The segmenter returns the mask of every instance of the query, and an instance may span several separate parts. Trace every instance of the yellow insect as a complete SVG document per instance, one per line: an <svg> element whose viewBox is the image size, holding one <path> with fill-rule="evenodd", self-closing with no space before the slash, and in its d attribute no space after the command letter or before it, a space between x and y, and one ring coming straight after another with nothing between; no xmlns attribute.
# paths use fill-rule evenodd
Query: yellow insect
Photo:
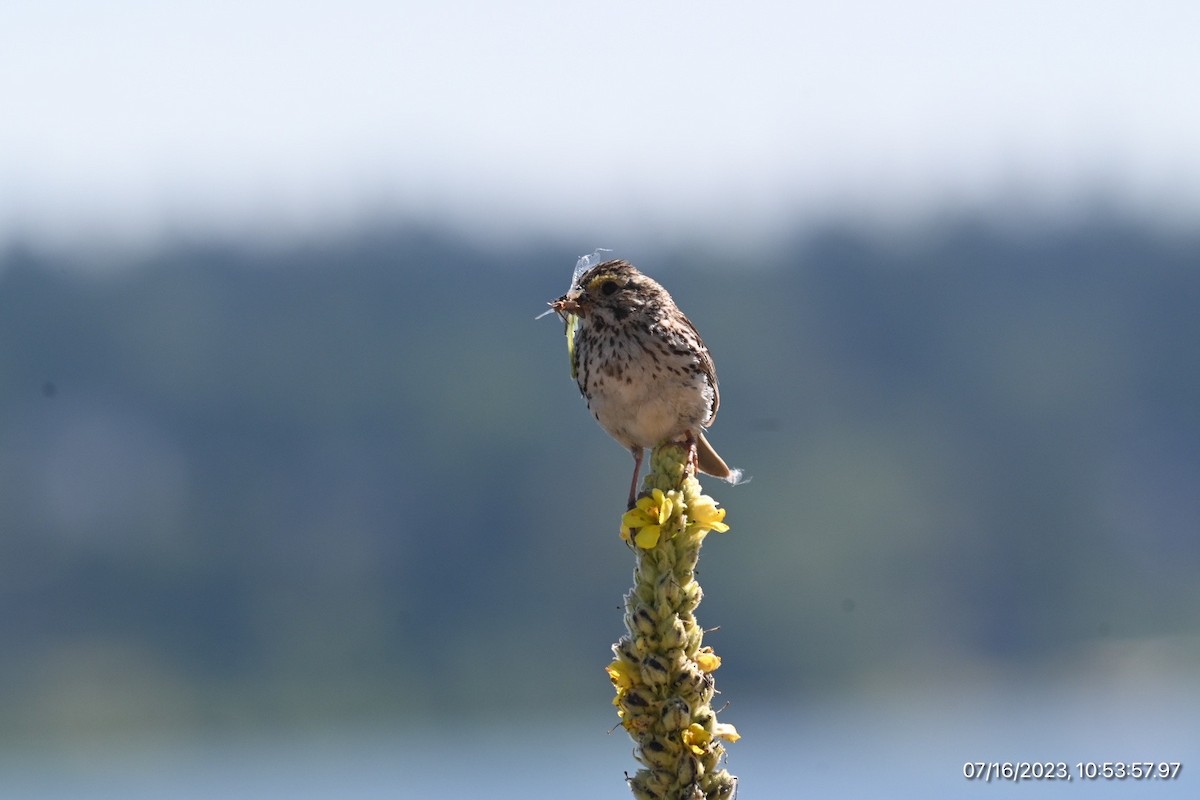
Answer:
<svg viewBox="0 0 1200 800"><path fill-rule="evenodd" d="M534 319L539 319L551 313L557 313L564 322L571 377L577 379L578 369L575 351L575 337L578 329L579 317L565 304L565 296L549 303L550 308ZM589 255L581 256L578 260L573 272L570 287L574 287L580 275L605 259L604 255L613 251L607 249L599 248Z"/></svg>

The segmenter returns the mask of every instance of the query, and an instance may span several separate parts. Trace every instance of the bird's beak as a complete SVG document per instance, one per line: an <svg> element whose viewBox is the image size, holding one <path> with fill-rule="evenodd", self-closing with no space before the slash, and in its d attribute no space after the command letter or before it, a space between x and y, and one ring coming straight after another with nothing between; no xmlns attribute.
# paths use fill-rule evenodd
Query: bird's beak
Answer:
<svg viewBox="0 0 1200 800"><path fill-rule="evenodd" d="M562 320L566 321L570 315L579 315L580 305L576 300L568 298L568 294L548 303L549 308L534 319L540 319L552 313L556 313Z"/></svg>
<svg viewBox="0 0 1200 800"><path fill-rule="evenodd" d="M552 310L564 318L569 314L579 315L581 310L579 302L568 295L565 295L549 303Z"/></svg>

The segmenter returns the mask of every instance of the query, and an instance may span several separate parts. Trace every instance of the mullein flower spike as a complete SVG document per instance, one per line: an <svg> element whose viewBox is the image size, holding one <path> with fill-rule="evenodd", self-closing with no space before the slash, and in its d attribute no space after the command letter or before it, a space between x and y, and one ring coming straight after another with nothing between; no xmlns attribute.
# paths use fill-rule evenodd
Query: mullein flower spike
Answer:
<svg viewBox="0 0 1200 800"><path fill-rule="evenodd" d="M683 445L667 444L654 449L642 496L621 519L621 538L631 545L636 557L633 588L625 596L626 633L613 647L615 658L606 670L616 691L615 704L621 723L635 743L635 756L644 767L627 779L636 800L727 800L736 792L736 778L719 766L725 754L723 742L736 742L740 737L733 725L718 723L711 702L715 692L713 673L722 662L710 647L702 646L703 633L693 614L703 595L695 576L701 543L709 531L726 532L725 511L704 493L688 465L688 451Z"/></svg>

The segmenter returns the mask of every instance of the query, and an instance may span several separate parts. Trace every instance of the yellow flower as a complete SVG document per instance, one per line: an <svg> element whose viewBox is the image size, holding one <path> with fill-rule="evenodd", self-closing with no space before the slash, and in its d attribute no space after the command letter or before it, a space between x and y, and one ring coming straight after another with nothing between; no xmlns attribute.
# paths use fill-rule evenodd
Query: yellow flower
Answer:
<svg viewBox="0 0 1200 800"><path fill-rule="evenodd" d="M605 668L614 686L620 692L632 687L632 679L628 672L623 669L622 661L614 660L609 666Z"/></svg>
<svg viewBox="0 0 1200 800"><path fill-rule="evenodd" d="M707 530L714 530L720 533L729 531L729 526L723 522L726 512L725 508L717 508L715 500L711 497L706 495L702 495L689 505L688 510L691 523L699 528Z"/></svg>
<svg viewBox="0 0 1200 800"><path fill-rule="evenodd" d="M712 740L712 735L704 727L697 723L691 723L689 727L682 732L681 737L684 744L696 755L704 755L706 747Z"/></svg>
<svg viewBox="0 0 1200 800"><path fill-rule="evenodd" d="M621 526L621 538L627 542L632 537L635 544L642 549L651 549L656 545L660 537L663 525L671 518L673 507L672 499L656 487L651 495L640 498L634 508L623 514Z"/></svg>
<svg viewBox="0 0 1200 800"><path fill-rule="evenodd" d="M719 668L722 662L721 658L713 652L711 648L706 646L697 653L696 660L697 665L702 672L710 673Z"/></svg>

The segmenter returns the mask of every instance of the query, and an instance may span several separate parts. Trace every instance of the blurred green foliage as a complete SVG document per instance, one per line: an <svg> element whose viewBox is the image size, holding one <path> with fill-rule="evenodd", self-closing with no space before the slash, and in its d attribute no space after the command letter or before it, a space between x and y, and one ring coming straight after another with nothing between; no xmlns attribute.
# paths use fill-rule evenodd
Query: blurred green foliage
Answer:
<svg viewBox="0 0 1200 800"><path fill-rule="evenodd" d="M620 632L620 604L633 560L616 537L630 458L591 422L568 375L561 324L532 318L565 289L577 253L539 244L488 253L448 233L401 231L285 248L179 245L117 269L90 269L86 257L47 257L13 246L0 260L0 696L5 736L186 725L260 725L352 716L414 717L608 702L607 648ZM1096 640L1197 634L1200 500L1200 240L1166 237L1107 218L1067 228L1014 233L966 223L894 242L843 229L755 254L750 265L707 254L626 255L665 284L703 333L717 361L724 403L711 438L726 458L755 476L746 487L706 486L728 509L732 533L711 538L704 551L702 624L723 626L709 638L726 660L721 685L732 696L822 691L929 664L1051 662Z"/></svg>

